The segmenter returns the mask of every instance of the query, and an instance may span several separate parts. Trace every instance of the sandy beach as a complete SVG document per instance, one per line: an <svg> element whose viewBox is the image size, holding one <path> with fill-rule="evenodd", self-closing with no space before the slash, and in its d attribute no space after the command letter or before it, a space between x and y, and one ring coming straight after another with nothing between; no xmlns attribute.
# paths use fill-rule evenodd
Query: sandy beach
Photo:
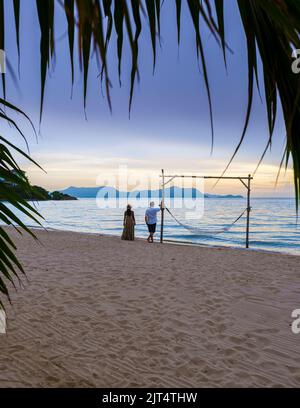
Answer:
<svg viewBox="0 0 300 408"><path fill-rule="evenodd" d="M23 280L24 288L12 293L13 307L7 305L7 335L0 335L0 387L221 387L225 386L248 387L300 386L300 336L291 332L291 311L300 307L300 278L299 257L287 255L240 250L197 247L167 244L148 244L144 241L124 242L117 238L69 232L38 231L39 242L33 241L29 236L12 233L18 245L18 255L26 270L28 281Z"/></svg>

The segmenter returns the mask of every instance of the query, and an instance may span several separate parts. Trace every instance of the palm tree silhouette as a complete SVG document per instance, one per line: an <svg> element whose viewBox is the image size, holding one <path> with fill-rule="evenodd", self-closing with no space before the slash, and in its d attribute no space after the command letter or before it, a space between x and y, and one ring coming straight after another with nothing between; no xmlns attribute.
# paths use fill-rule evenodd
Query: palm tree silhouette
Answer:
<svg viewBox="0 0 300 408"><path fill-rule="evenodd" d="M86 105L87 85L91 51L102 64L99 69L99 79L105 86L108 105L111 107L109 70L107 59L108 44L112 41L112 30L116 32L119 77L121 73L121 66L124 35L129 39L131 58L131 83L129 95L129 110L131 109L134 87L138 74L139 37L143 27L149 30L153 53L153 68L156 61L156 44L160 37L161 14L163 1L158 0L61 0L36 0L40 32L40 75L41 87L40 118L42 118L46 74L54 54L55 47L54 26L55 12L56 8L63 8L65 13L70 55L70 76L73 85L75 63L78 58L83 71L83 104ZM281 164L287 165L291 157L293 165L296 205L298 211L300 180L300 139L299 135L300 123L300 76L293 73L292 64L296 62L292 52L300 48L300 3L294 0L236 0L246 40L248 60L248 103L243 131L240 140L227 167L228 167L243 142L250 119L255 82L258 87L258 61L261 61L263 72L263 87L269 131L269 138L260 162L271 144L277 115L278 105L281 104L285 123L286 137L285 153ZM197 56L201 63L209 103L213 145L213 110L203 40L199 26L204 23L219 44L226 64L227 47L224 17L224 0L186 0L190 17L190 24L194 27ZM18 278L18 270L24 272L14 253L14 245L6 230L0 227L0 294L9 298L6 282ZM9 183L17 183L23 189L30 187L27 179L20 176L21 170L14 159L13 152L18 152L37 165L28 155L9 142L6 138L0 135L0 178ZM4 11L4 1L0 0L0 49L5 50L4 31L4 24L15 25L16 33L16 46L20 57L20 6L24 4L19 0L14 0L14 22L7 21ZM33 207L10 191L6 183L1 182L0 187L0 196L17 209L39 222L39 215ZM6 100L6 91L5 76L2 74L3 96L0 100L0 119L10 122L20 134L24 137L16 122L10 116L10 112L16 111L23 115L30 121L26 114ZM0 220L8 225L17 225L22 230L34 235L15 215L4 203L0 202ZM175 0L178 44L180 43L181 25L182 0ZM79 45L79 55L75 59L74 52L74 43L76 38Z"/></svg>

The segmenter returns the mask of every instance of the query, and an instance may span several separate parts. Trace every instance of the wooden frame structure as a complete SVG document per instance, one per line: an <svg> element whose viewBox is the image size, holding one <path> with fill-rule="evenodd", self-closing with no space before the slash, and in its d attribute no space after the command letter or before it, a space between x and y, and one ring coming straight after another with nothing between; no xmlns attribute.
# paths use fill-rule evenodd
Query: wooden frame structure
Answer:
<svg viewBox="0 0 300 408"><path fill-rule="evenodd" d="M247 206L246 211L247 209L246 226L246 233L245 244L246 248L249 248L249 243L250 221L250 216L251 208L250 203L251 185L251 181L253 178L250 173L247 177L213 176L203 176L181 175L165 175L163 168L160 176L162 180L161 185L162 190L161 213L161 224L160 239L160 243L163 243L164 220L165 198L165 186L169 183L176 178L190 178L194 179L198 178L205 179L219 179L234 180L238 180L244 185L247 190Z"/></svg>

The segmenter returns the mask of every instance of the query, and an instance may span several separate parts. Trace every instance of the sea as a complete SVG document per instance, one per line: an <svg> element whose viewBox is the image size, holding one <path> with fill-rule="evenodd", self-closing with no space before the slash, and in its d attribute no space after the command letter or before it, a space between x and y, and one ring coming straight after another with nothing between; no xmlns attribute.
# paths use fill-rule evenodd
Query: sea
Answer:
<svg viewBox="0 0 300 408"><path fill-rule="evenodd" d="M164 228L163 232L164 240L173 242L223 247L245 248L246 234L246 213L236 223L232 224L244 211L246 207L245 199L239 198L230 199L218 198L207 198L195 203L192 199L177 199L169 200L166 204L173 216L167 211L164 212ZM110 200L98 201L94 198L82 198L75 201L47 201L34 203L35 207L44 218L41 222L44 228L49 229L121 236L123 225L123 214L127 203L123 200L117 202ZM278 252L300 255L300 227L297 218L295 202L294 198L252 198L251 205L249 237L250 249ZM142 201L131 203L135 212L136 222L136 237L144 238L148 237L144 217L145 209L148 203ZM22 214L16 213L26 225L37 228L38 226ZM160 239L161 218L159 214L158 219L156 241Z"/></svg>

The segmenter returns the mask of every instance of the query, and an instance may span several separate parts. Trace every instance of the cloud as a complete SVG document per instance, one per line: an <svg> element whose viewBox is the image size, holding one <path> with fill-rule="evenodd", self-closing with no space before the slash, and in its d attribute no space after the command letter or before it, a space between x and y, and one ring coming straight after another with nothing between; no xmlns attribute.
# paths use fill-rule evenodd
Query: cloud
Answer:
<svg viewBox="0 0 300 408"><path fill-rule="evenodd" d="M140 158L133 156L120 156L96 155L62 152L39 153L37 159L43 166L47 172L47 175L32 165L23 166L33 183L43 186L51 190L56 189L62 189L70 185L83 186L97 186L97 180L105 174L115 177L120 170L120 166L127 166L129 177L140 180L140 186L147 188L147 179L151 180L151 183L157 184L162 167L170 174L191 174L220 176L228 161L220 158L216 159L212 158L208 159L197 158L198 154L197 149L189 150L186 146L180 153L177 148L171 147L171 154L166 155L165 151L161 150L146 157ZM287 169L286 173L282 173L275 188L275 183L278 170L278 166L271 164L262 164L259 169L252 183L254 196L264 195L268 196L277 195L289 196L293 194L292 169ZM222 180L213 188L214 182L205 181L205 191L228 194L245 194L244 186L237 180L230 181ZM252 173L258 164L252 161L247 162L235 161L226 174L232 176L246 176Z"/></svg>

